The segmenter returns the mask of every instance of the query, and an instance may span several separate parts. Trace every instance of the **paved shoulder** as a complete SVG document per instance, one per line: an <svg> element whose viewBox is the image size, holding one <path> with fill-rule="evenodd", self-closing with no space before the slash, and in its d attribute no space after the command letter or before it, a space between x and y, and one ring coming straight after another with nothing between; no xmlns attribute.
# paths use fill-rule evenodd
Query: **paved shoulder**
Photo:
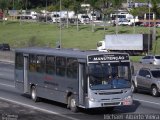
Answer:
<svg viewBox="0 0 160 120"><path fill-rule="evenodd" d="M19 105L6 101L2 100L0 100L0 119L3 120L65 120L68 118L64 118L55 114L52 114L44 113L40 111L33 109L32 109Z"/></svg>

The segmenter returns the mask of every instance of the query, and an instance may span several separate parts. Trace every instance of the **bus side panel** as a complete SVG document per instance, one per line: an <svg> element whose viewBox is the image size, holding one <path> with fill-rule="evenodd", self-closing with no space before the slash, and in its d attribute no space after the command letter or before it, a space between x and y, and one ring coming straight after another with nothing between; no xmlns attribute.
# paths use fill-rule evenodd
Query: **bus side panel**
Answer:
<svg viewBox="0 0 160 120"><path fill-rule="evenodd" d="M67 103L66 98L66 93L62 91L56 90L51 89L38 86L37 87L38 95L43 98L55 101L63 103Z"/></svg>
<svg viewBox="0 0 160 120"><path fill-rule="evenodd" d="M67 103L67 96L69 92L73 94L78 94L78 80L74 79L68 79L65 77L61 78L63 77L50 76L46 75L48 76L46 77L53 78L52 80L46 80L44 77L43 84L44 85L37 85L37 95L40 97L63 103ZM78 97L76 96L75 95L77 102L78 104Z"/></svg>
<svg viewBox="0 0 160 120"><path fill-rule="evenodd" d="M78 79L71 79L64 76L62 77L54 75L50 75L43 73L32 72L28 72L28 76L29 84L31 85L35 85L37 90L37 96L48 99L56 101L63 103L67 103L67 93L78 94ZM77 100L77 104L78 102L78 97L75 94L75 99Z"/></svg>
<svg viewBox="0 0 160 120"><path fill-rule="evenodd" d="M43 82L44 74L39 74L35 72L29 72L28 75L28 79L30 84L33 85L43 86Z"/></svg>
<svg viewBox="0 0 160 120"><path fill-rule="evenodd" d="M23 73L24 75L23 70L15 70L15 86L19 91L23 93L24 89L23 75Z"/></svg>

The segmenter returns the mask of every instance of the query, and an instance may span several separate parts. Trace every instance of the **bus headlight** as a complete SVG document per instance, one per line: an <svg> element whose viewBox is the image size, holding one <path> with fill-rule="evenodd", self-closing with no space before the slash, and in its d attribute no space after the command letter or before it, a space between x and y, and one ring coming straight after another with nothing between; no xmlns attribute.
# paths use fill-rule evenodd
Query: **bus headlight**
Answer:
<svg viewBox="0 0 160 120"><path fill-rule="evenodd" d="M90 97L87 99L92 102L96 102L98 101L94 98Z"/></svg>
<svg viewBox="0 0 160 120"><path fill-rule="evenodd" d="M133 101L132 98L132 96L128 96L124 98L123 101L123 105L131 105Z"/></svg>
<svg viewBox="0 0 160 120"><path fill-rule="evenodd" d="M89 98L90 101L94 102L97 101L93 98Z"/></svg>

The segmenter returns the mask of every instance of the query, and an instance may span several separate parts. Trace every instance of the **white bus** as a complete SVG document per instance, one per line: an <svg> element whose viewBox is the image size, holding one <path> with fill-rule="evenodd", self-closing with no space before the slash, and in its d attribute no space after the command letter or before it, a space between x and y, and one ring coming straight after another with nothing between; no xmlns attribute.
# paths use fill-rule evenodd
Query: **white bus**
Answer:
<svg viewBox="0 0 160 120"><path fill-rule="evenodd" d="M36 101L40 98L48 99L66 104L73 112L77 111L79 107L84 109L93 108L107 108L112 110L116 106L132 105L131 77L130 61L128 54L122 53L112 53L93 51L84 51L69 49L40 48L24 48L15 50L15 85L17 89L24 93L30 94L32 99Z"/></svg>

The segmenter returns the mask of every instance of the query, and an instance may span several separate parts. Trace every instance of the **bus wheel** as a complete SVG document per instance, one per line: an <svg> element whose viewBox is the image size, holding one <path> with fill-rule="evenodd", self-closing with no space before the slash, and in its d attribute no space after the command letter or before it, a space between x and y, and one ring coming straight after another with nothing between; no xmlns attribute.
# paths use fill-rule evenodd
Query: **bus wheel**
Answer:
<svg viewBox="0 0 160 120"><path fill-rule="evenodd" d="M31 88L31 97L33 101L37 102L39 99L37 96L36 89L35 85L34 87L33 85Z"/></svg>
<svg viewBox="0 0 160 120"><path fill-rule="evenodd" d="M76 105L76 101L73 95L71 95L68 99L69 108L70 108L72 112L78 112L78 109Z"/></svg>

